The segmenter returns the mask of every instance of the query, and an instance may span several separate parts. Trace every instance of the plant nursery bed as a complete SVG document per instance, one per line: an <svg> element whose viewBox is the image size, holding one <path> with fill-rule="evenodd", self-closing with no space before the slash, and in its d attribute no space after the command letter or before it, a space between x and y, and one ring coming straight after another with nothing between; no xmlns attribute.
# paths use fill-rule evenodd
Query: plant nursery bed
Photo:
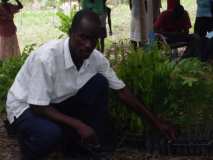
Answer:
<svg viewBox="0 0 213 160"><path fill-rule="evenodd" d="M147 153L141 149L137 149L134 147L121 147L116 149L116 150L113 154L113 160L213 160L213 156L207 156L209 155L203 156L196 156L190 155L186 156L174 155L161 155L157 153ZM19 146L16 139L13 137L8 136L6 130L4 126L3 119L5 119L5 115L3 114L4 115L0 115L0 160L20 160L21 155ZM63 160L63 159L60 153L54 153L47 159L50 160Z"/></svg>

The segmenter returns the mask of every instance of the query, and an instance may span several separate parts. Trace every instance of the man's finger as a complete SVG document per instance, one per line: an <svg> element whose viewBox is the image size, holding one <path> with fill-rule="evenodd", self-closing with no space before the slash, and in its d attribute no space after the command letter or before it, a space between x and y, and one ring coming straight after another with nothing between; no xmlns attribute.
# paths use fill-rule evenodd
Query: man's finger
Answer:
<svg viewBox="0 0 213 160"><path fill-rule="evenodd" d="M170 129L167 133L167 137L171 143L173 141L176 139L176 134L174 130L172 129Z"/></svg>

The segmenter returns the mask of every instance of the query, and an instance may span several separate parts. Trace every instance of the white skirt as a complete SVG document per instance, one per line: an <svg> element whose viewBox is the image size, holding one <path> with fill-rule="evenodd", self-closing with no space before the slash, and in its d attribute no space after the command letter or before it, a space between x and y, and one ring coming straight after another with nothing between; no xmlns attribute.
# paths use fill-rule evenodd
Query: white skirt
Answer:
<svg viewBox="0 0 213 160"><path fill-rule="evenodd" d="M142 41L141 40L141 28L140 28L141 26L139 16L135 17L136 16L132 16L131 19L131 25L130 36L130 40L138 42Z"/></svg>

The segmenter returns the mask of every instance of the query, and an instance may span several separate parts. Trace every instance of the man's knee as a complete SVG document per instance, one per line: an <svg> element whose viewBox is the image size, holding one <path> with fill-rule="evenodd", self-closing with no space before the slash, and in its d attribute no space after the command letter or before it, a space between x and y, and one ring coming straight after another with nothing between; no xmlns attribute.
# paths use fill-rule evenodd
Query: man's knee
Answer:
<svg viewBox="0 0 213 160"><path fill-rule="evenodd" d="M108 85L108 80L101 74L99 73L95 75L92 79L92 81L94 81L95 86L98 87L102 88L107 89L109 84Z"/></svg>
<svg viewBox="0 0 213 160"><path fill-rule="evenodd" d="M86 84L86 85L82 87L79 91L77 95L80 100L81 98L81 102L79 103L84 103L88 105L91 105L97 102L97 100L101 100L107 98L108 94L108 81L103 75L98 73L99 74L94 75Z"/></svg>
<svg viewBox="0 0 213 160"><path fill-rule="evenodd" d="M46 129L43 129L40 133L41 138L43 135L43 143L46 142L48 143L46 144L54 144L60 141L62 137L62 129L57 125L53 123L50 126L46 126Z"/></svg>
<svg viewBox="0 0 213 160"><path fill-rule="evenodd" d="M81 87L83 88L81 89L80 90L81 93L82 91L87 93L91 93L91 92L95 94L95 93L99 93L101 91L105 91L107 90L109 85L108 81L102 74L98 73L96 74L87 82L85 86Z"/></svg>
<svg viewBox="0 0 213 160"><path fill-rule="evenodd" d="M32 129L28 129L28 131L24 132L24 130L21 134L20 139L22 146L23 152L25 156L30 158L33 157L42 157L48 155L49 152L53 150L56 145L60 144L62 137L62 129L56 124L51 122L49 123L44 123L44 125L36 126L32 126Z"/></svg>

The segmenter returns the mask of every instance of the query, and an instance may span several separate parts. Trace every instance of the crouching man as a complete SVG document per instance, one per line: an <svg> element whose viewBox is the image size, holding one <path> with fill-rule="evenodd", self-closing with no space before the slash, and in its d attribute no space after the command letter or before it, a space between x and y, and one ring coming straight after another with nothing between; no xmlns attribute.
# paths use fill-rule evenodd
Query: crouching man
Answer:
<svg viewBox="0 0 213 160"><path fill-rule="evenodd" d="M61 40L50 41L31 53L17 75L15 80L8 93L7 100L7 111L8 119L17 132L22 149L23 155L23 159L29 160L40 159L46 156L55 149L58 144L62 143L68 145L70 150L65 153L71 153L72 148L76 154L77 144L93 144L103 146L107 146L110 141L110 128L108 124L109 115L107 107L108 95L108 88L112 88L117 92L120 99L135 111L143 114L154 126L158 128L168 137L173 139L175 134L174 129L154 116L136 97L132 95L125 85L123 81L118 78L110 66L108 61L100 52L95 49L100 33L101 24L98 16L90 10L81 10L75 16L71 25L68 38Z"/></svg>

